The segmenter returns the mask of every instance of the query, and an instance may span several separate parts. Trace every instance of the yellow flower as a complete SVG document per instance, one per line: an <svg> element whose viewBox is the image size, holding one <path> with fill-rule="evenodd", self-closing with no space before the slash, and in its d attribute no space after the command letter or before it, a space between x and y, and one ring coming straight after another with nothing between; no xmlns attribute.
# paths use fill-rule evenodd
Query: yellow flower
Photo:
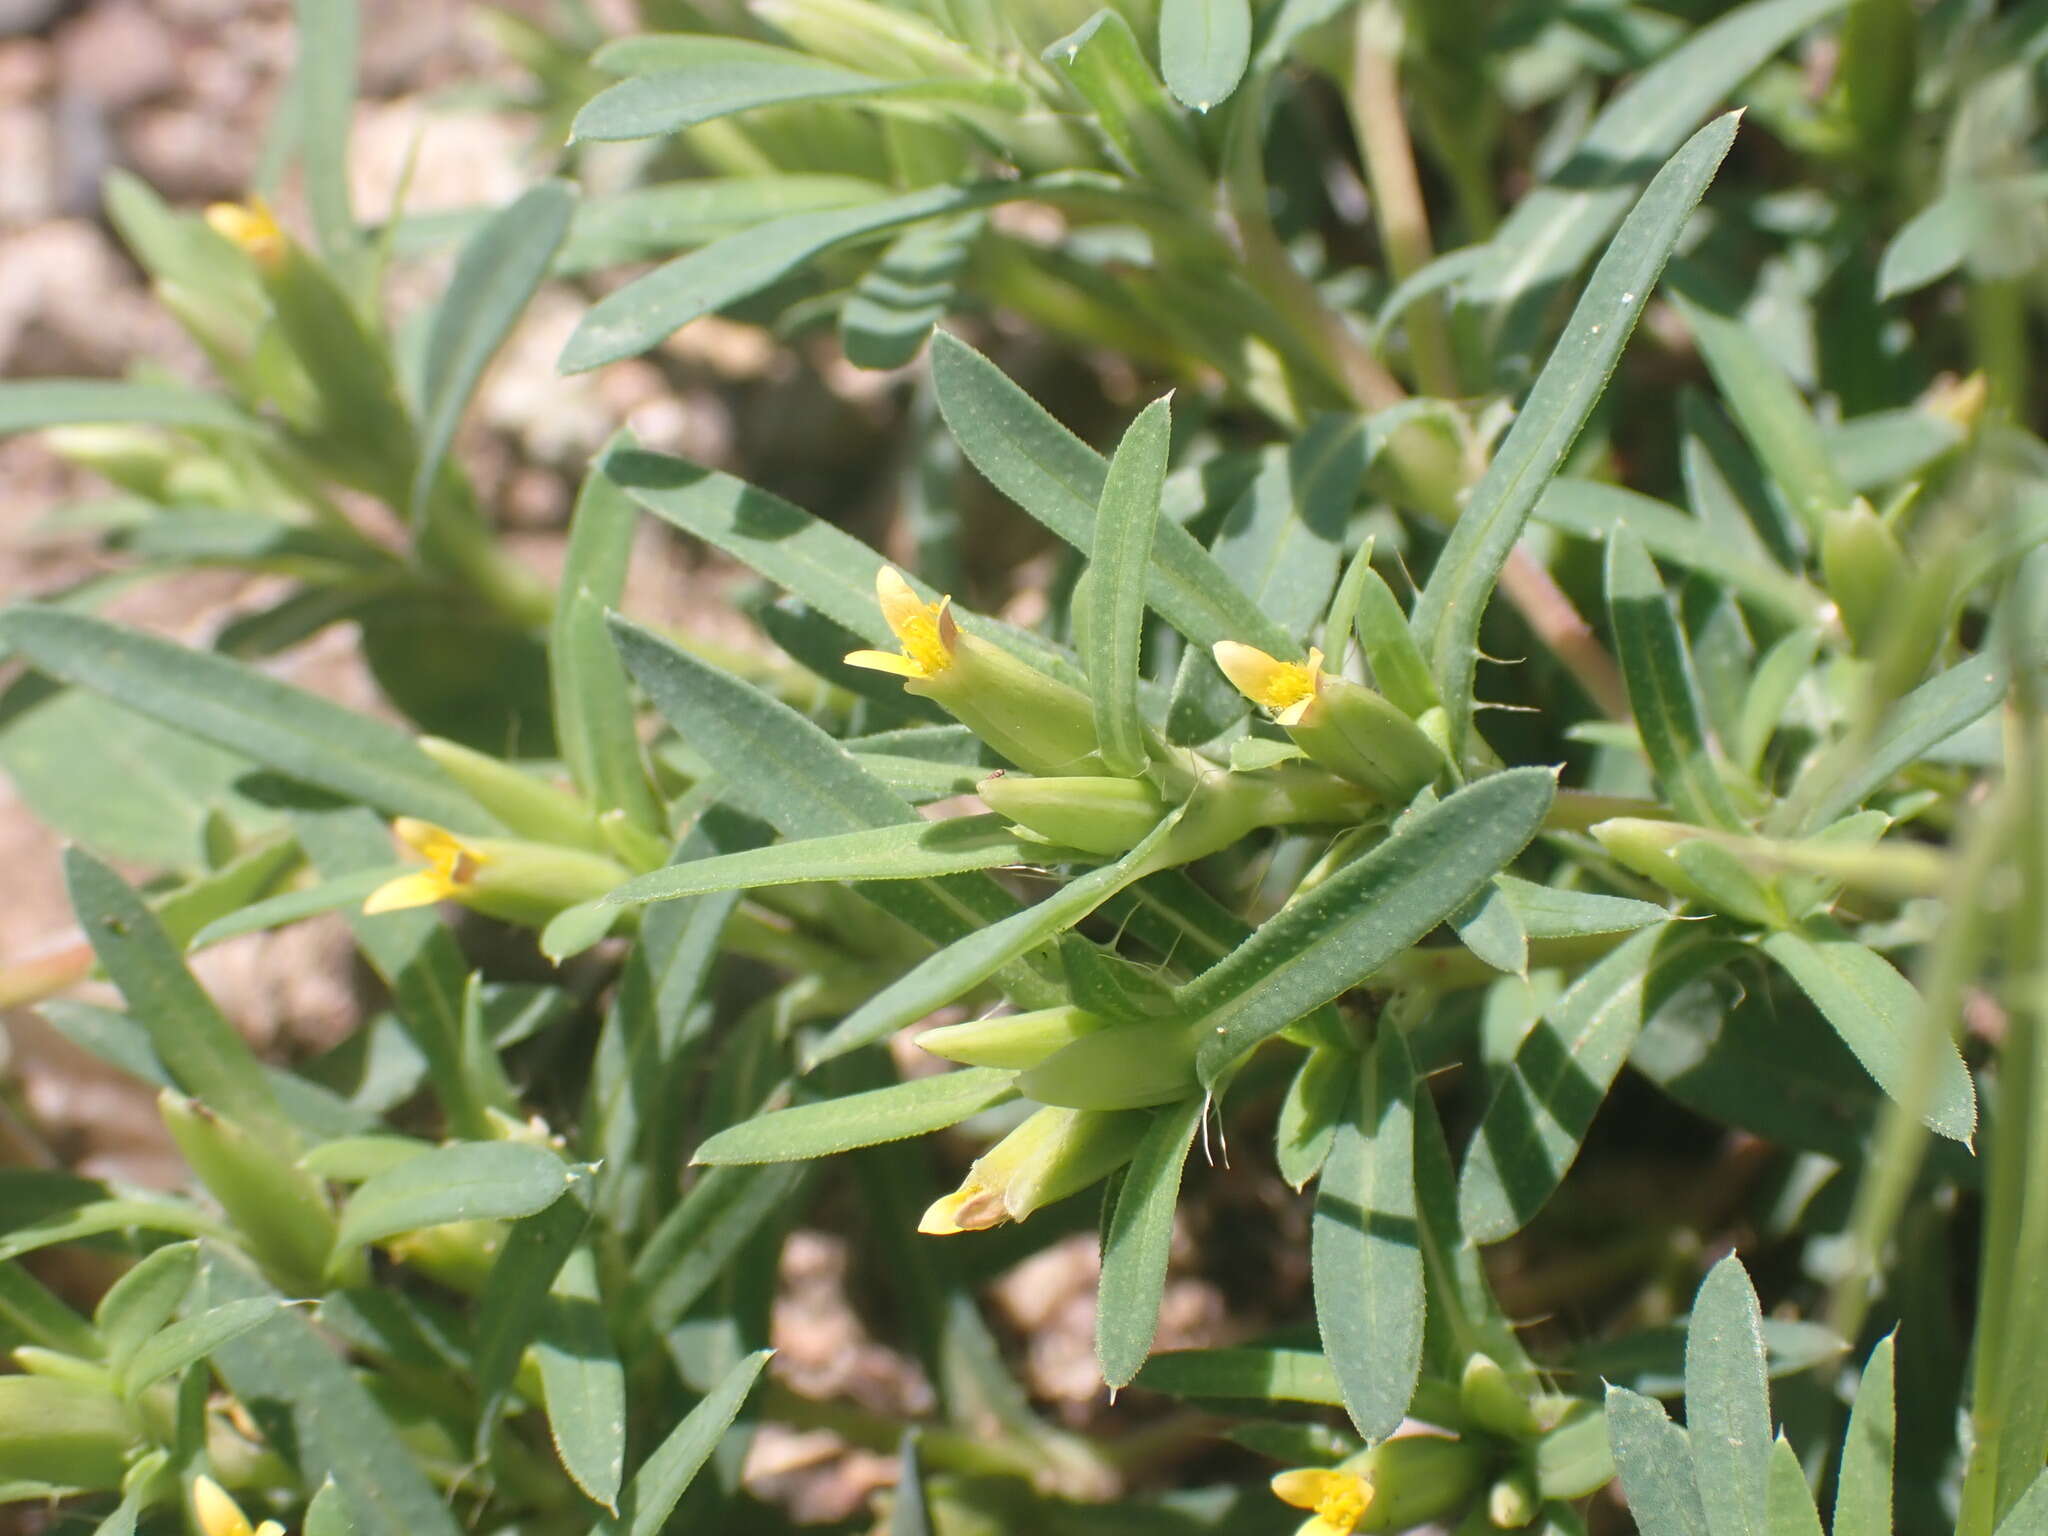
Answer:
<svg viewBox="0 0 2048 1536"><path fill-rule="evenodd" d="M246 1516L234 1499L208 1476L200 1475L192 1483L191 1498L196 1521L204 1536L284 1536L284 1527L277 1521L267 1521L253 1530Z"/></svg>
<svg viewBox="0 0 2048 1536"><path fill-rule="evenodd" d="M1322 669L1324 652L1311 648L1306 662L1284 662L1252 646L1232 641L1216 642L1212 652L1219 668L1241 693L1270 712L1281 725L1299 724L1321 692L1325 675Z"/></svg>
<svg viewBox="0 0 2048 1536"><path fill-rule="evenodd" d="M363 907L365 914L376 914L435 904L448 899L461 899L464 888L473 883L480 868L490 860L488 856L441 827L411 818L397 818L392 828L399 841L428 860L430 867L389 880L370 894Z"/></svg>
<svg viewBox="0 0 2048 1536"><path fill-rule="evenodd" d="M902 647L901 654L871 650L857 650L844 657L846 664L922 681L933 680L952 666L958 642L958 628L950 613L950 597L941 597L937 603L923 601L896 568L883 566L876 575L877 598L885 620Z"/></svg>
<svg viewBox="0 0 2048 1536"><path fill-rule="evenodd" d="M1352 1536L1366 1516L1375 1496L1373 1486L1362 1474L1340 1468L1295 1468L1278 1474L1271 1479L1272 1492L1287 1505L1312 1511L1314 1516L1300 1527L1296 1536Z"/></svg>
<svg viewBox="0 0 2048 1536"><path fill-rule="evenodd" d="M205 219L211 228L243 251L262 269L272 272L280 265L288 248L288 240L266 201L253 194L247 204L217 203L206 209Z"/></svg>

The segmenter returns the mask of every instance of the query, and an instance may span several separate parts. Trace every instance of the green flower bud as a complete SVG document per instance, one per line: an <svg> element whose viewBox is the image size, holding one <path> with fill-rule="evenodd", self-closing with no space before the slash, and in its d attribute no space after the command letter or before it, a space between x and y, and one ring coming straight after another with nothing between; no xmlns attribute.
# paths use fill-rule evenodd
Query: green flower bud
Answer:
<svg viewBox="0 0 2048 1536"><path fill-rule="evenodd" d="M240 1126L194 1100L165 1089L157 1101L164 1124L197 1177L220 1204L254 1256L288 1293L304 1295L321 1291L336 1232L335 1219L320 1181Z"/></svg>
<svg viewBox="0 0 2048 1536"><path fill-rule="evenodd" d="M1048 1107L1033 1113L974 1162L960 1188L932 1203L919 1224L920 1233L950 1235L1024 1219L1035 1210L1088 1187L1130 1161L1152 1117L1135 1111L1096 1111Z"/></svg>
<svg viewBox="0 0 2048 1536"><path fill-rule="evenodd" d="M1373 1503L1356 1529L1361 1533L1396 1532L1449 1517L1479 1491L1488 1472L1489 1453L1475 1444L1434 1435L1411 1435L1387 1440L1354 1460L1374 1491Z"/></svg>
<svg viewBox="0 0 2048 1536"><path fill-rule="evenodd" d="M1117 1025L1085 1035L1018 1076L1016 1083L1019 1093L1040 1103L1095 1110L1137 1109L1174 1102L1200 1090L1195 1063L1199 1041L1195 1029L1188 1022L1177 1020Z"/></svg>
<svg viewBox="0 0 2048 1536"><path fill-rule="evenodd" d="M1884 640L1909 576L1903 551L1889 529L1860 497L1851 507L1827 512L1822 524L1821 565L1826 586L1860 655L1875 656Z"/></svg>
<svg viewBox="0 0 2048 1536"><path fill-rule="evenodd" d="M1506 1438L1517 1439L1531 1437L1541 1431L1529 1394L1492 1358L1477 1352L1469 1357L1460 1378L1460 1407L1474 1425Z"/></svg>
<svg viewBox="0 0 2048 1536"><path fill-rule="evenodd" d="M170 435L154 429L122 425L77 425L50 429L43 434L43 441L64 460L98 474L117 486L152 501L166 500L165 483L180 454Z"/></svg>
<svg viewBox="0 0 2048 1536"><path fill-rule="evenodd" d="M1486 1509L1489 1521L1495 1528L1504 1530L1525 1528L1534 1520L1541 1506L1541 1500L1534 1481L1526 1469L1516 1468L1496 1480L1488 1492Z"/></svg>
<svg viewBox="0 0 2048 1536"><path fill-rule="evenodd" d="M1017 1070L1034 1067L1057 1051L1088 1034L1106 1028L1109 1021L1083 1009L1069 1005L939 1027L916 1036L916 1043L928 1052L965 1065Z"/></svg>
<svg viewBox="0 0 2048 1536"><path fill-rule="evenodd" d="M120 1399L108 1390L76 1382L33 1375L0 1376L0 1479L29 1481L87 1490L117 1490L121 1485L129 1449L138 1433Z"/></svg>
<svg viewBox="0 0 2048 1536"><path fill-rule="evenodd" d="M903 648L901 653L859 649L844 658L847 664L903 677L907 692L933 699L1012 763L1035 774L1051 776L1104 774L1105 770L1098 757L1092 702L1085 694L1046 675L1006 651L961 631L951 615L949 597L932 603L922 599L895 568L883 566L877 576L877 597L885 620Z"/></svg>
<svg viewBox="0 0 2048 1536"><path fill-rule="evenodd" d="M977 793L993 810L1053 844L1107 856L1127 851L1155 827L1168 808L1158 792L1144 780L1103 777L1039 777L996 775L977 784Z"/></svg>
<svg viewBox="0 0 2048 1536"><path fill-rule="evenodd" d="M581 848L606 856L612 852L590 807L582 798L500 759L438 737L422 736L417 740L420 748L482 807L520 838Z"/></svg>
<svg viewBox="0 0 2048 1536"><path fill-rule="evenodd" d="M444 1223L395 1236L382 1244L393 1259L466 1296L481 1296L507 1234L507 1223L495 1220L478 1219Z"/></svg>
<svg viewBox="0 0 2048 1536"><path fill-rule="evenodd" d="M1680 896L1761 926L1781 926L1785 920L1782 904L1740 861L1718 844L1702 829L1688 824L1622 817L1599 822L1588 830L1619 863Z"/></svg>
<svg viewBox="0 0 2048 1536"><path fill-rule="evenodd" d="M1322 652L1312 649L1306 663L1282 662L1253 647L1222 641L1213 648L1218 665L1242 693L1269 710L1295 743L1313 760L1386 801L1403 805L1447 768L1446 757L1420 724L1375 691L1322 670Z"/></svg>
<svg viewBox="0 0 2048 1536"><path fill-rule="evenodd" d="M566 909L593 900L631 879L632 872L608 857L551 844L509 839L460 837L432 824L401 816L392 824L399 841L428 860L428 867L387 882L369 895L362 910L371 915L452 900L511 923L540 928Z"/></svg>

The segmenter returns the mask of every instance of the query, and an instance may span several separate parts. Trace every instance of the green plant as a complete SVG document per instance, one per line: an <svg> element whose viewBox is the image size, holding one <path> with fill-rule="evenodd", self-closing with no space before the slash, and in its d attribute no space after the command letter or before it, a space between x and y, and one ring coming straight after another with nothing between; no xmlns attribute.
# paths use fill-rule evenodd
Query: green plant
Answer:
<svg viewBox="0 0 2048 1536"><path fill-rule="evenodd" d="M2048 1510L2048 1310L2029 1304L2048 1263L2048 834L2040 786L2048 452L2029 429L2035 79L2048 17L1878 0L1761 0L1690 18L1635 8L1191 0L1125 6L781 0L743 16L650 4L651 31L596 50L508 21L545 122L572 116L578 146L631 140L630 185L577 203L554 181L472 225L415 376L370 320L378 263L337 193L347 46L307 55L298 109L320 257L290 243L259 204L199 223L121 189L129 237L214 354L235 403L129 385L0 387L0 422L145 421L171 435L68 440L146 503L127 544L189 561L237 496L265 519L262 560L356 534L318 487L333 479L407 514L411 541L367 575L301 563L292 609L358 618L374 658L386 599L470 615L412 652L546 679L545 724L520 760L486 750L534 711L493 677L466 732L380 673L427 738L353 713L246 665L112 624L81 593L0 613L0 643L50 682L16 682L12 730L73 699L72 751L148 723L211 752L174 809L198 832L142 892L108 867L93 808L69 803L69 889L93 957L128 1009L48 1001L54 1026L149 1083L200 1189L171 1197L19 1168L0 1240L0 1477L18 1498L72 1493L114 1533L177 1515L198 1475L311 1531L785 1529L739 1479L750 1425L782 1421L900 1454L895 1494L841 1527L909 1533L1615 1528L1614 1480L1644 1532L1815 1531L1811 1483L1837 1482L1834 1528L2027 1536ZM665 257L596 300L562 358L574 370L640 354L713 311L799 334L830 323L856 365L903 367L911 569L743 478L618 440L590 469L552 595L512 573L446 449L470 389L539 283ZM826 1186L853 1191L853 1235L935 1397L921 1424L760 1387L781 1246ZM297 1071L258 1060L190 975L182 951L339 909L392 1003L351 1048ZM1101 1379L1187 1405L1082 1434L1034 1408L974 1302L988 1274L1091 1219L1072 1198L1099 1188ZM1309 1198L1306 1293L1253 1297L1233 1347L1153 1353L1178 1212L1202 1219L1267 1170ZM786 594L751 610L784 659L742 672L616 611L643 514L722 552ZM1102 454L941 318L994 312L1113 355L1157 398L1055 400L1114 447ZM18 1262L56 1244L111 1244L129 1266L88 1317ZM534 934L552 979L513 983L468 959L451 908ZM1050 583L990 566L975 535L1021 510L1058 546ZM1724 1259L1677 1333L1699 1246L1741 1234L1794 1319L1764 1320L1742 1265ZM908 1073L884 1046L949 1008L915 1043L954 1069ZM1835 50L1825 89L1778 56L1800 40ZM1019 587L1043 587L1038 623L994 616ZM309 39L347 38L347 10L310 6ZM203 1492L207 1536L242 1518ZM1373 241L1345 202L1362 172ZM1002 496L977 503L954 454Z"/></svg>

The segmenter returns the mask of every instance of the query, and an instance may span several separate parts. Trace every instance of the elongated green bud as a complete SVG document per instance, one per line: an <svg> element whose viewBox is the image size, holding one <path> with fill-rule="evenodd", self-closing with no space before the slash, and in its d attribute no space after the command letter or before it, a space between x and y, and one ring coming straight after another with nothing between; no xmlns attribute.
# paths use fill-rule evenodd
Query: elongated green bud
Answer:
<svg viewBox="0 0 2048 1536"><path fill-rule="evenodd" d="M622 862L638 871L645 872L659 867L667 861L670 851L667 842L640 826L624 809L616 808L601 814L598 819L599 830L606 849Z"/></svg>
<svg viewBox="0 0 2048 1536"><path fill-rule="evenodd" d="M135 426L92 424L49 429L43 436L44 442L63 459L99 474L121 488L153 501L165 500L165 483L181 452L168 434L155 429Z"/></svg>
<svg viewBox="0 0 2048 1536"><path fill-rule="evenodd" d="M1080 1008L1069 1005L939 1027L919 1034L915 1042L928 1052L966 1065L1018 1070L1034 1067L1057 1051L1088 1034L1106 1028L1110 1021Z"/></svg>
<svg viewBox="0 0 2048 1536"><path fill-rule="evenodd" d="M612 851L590 806L582 798L497 758L438 737L421 736L417 744L482 807L519 838L573 847L608 856Z"/></svg>
<svg viewBox="0 0 2048 1536"><path fill-rule="evenodd" d="M1222 641L1213 648L1217 664L1244 696L1263 706L1312 760L1386 801L1403 805L1447 768L1447 760L1429 734L1409 716L1375 691L1322 670L1323 652L1311 649L1306 663L1283 662L1249 645Z"/></svg>
<svg viewBox="0 0 2048 1536"><path fill-rule="evenodd" d="M1772 926L1783 922L1783 912L1772 896L1729 854L1724 863L1697 851L1703 847L1726 854L1712 844L1704 829L1681 823L1622 817L1599 822L1589 829L1594 838L1622 865L1680 896L1755 923Z"/></svg>
<svg viewBox="0 0 2048 1536"><path fill-rule="evenodd" d="M444 1223L396 1236L383 1245L393 1258L454 1291L471 1296L481 1296L509 1229L503 1221L478 1219Z"/></svg>
<svg viewBox="0 0 2048 1536"><path fill-rule="evenodd" d="M137 1441L139 1431L119 1398L110 1391L82 1383L33 1375L0 1376L0 1480L18 1480L89 1490L115 1490L121 1486L129 1447Z"/></svg>
<svg viewBox="0 0 2048 1536"><path fill-rule="evenodd" d="M1504 1530L1525 1528L1534 1520L1541 1506L1541 1498L1534 1479L1526 1469L1518 1467L1498 1478L1488 1491L1486 1507L1489 1523L1496 1528Z"/></svg>
<svg viewBox="0 0 2048 1536"><path fill-rule="evenodd" d="M1905 556L1894 535L1861 498L1851 506L1826 513L1821 540L1821 565L1827 588L1860 655L1877 655L1909 580Z"/></svg>
<svg viewBox="0 0 2048 1536"><path fill-rule="evenodd" d="M1461 1407L1473 1425L1510 1439L1528 1438L1542 1431L1529 1394L1491 1357L1476 1352L1468 1358L1462 1373L1459 1387Z"/></svg>
<svg viewBox="0 0 2048 1536"><path fill-rule="evenodd" d="M1038 1208L1089 1187L1130 1160L1152 1117L1135 1111L1103 1112L1050 1107L1037 1110L975 1161L959 1189L933 1202L920 1222L918 1231L932 1235L950 1235L1022 1220Z"/></svg>
<svg viewBox="0 0 2048 1536"><path fill-rule="evenodd" d="M902 677L907 692L931 698L1012 763L1032 773L1049 776L1102 774L1091 700L1085 694L1046 675L1004 650L960 630L950 611L950 599L924 601L895 568L883 566L877 574L877 597L884 619L902 647L900 653L861 649L846 656L847 664Z"/></svg>
<svg viewBox="0 0 2048 1536"><path fill-rule="evenodd" d="M1107 1110L1146 1108L1178 1100L1200 1090L1195 1064L1198 1041L1194 1027L1180 1019L1150 1023L1120 1024L1083 1036L1017 1077L1017 1091L1037 1102L1080 1109Z"/></svg>
<svg viewBox="0 0 2048 1536"><path fill-rule="evenodd" d="M1396 1532L1449 1517L1482 1488L1491 1458L1484 1449L1469 1442L1426 1434L1391 1438L1358 1458L1359 1470L1375 1491L1369 1510L1356 1528L1359 1533Z"/></svg>
<svg viewBox="0 0 2048 1536"><path fill-rule="evenodd" d="M265 1143L197 1101L165 1089L157 1101L164 1124L199 1180L220 1204L254 1255L289 1294L318 1294L335 1236L336 1222L319 1181Z"/></svg>
<svg viewBox="0 0 2048 1536"><path fill-rule="evenodd" d="M614 860L581 849L521 840L459 836L433 824L401 817L392 826L399 841L428 860L426 867L387 882L369 895L363 910L370 915L453 900L508 922L540 928L565 909L596 899L631 878L632 872Z"/></svg>
<svg viewBox="0 0 2048 1536"><path fill-rule="evenodd" d="M976 791L990 808L1051 843L1105 856L1122 853L1141 841L1168 809L1156 790L1143 780L1102 777L1041 777L998 775L981 781Z"/></svg>

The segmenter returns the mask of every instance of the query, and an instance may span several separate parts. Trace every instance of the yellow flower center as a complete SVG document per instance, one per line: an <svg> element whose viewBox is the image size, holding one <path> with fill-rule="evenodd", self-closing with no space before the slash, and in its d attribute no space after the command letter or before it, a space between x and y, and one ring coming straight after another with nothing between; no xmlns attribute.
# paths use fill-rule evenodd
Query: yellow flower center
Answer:
<svg viewBox="0 0 2048 1536"><path fill-rule="evenodd" d="M1297 1536L1352 1536L1374 1502L1374 1490L1369 1480L1358 1472L1337 1468L1294 1468L1276 1475L1272 1480L1273 1493L1285 1503L1313 1512L1314 1518L1301 1528Z"/></svg>
<svg viewBox="0 0 2048 1536"><path fill-rule="evenodd" d="M895 630L905 655L925 677L936 676L952 664L952 653L942 638L940 616L949 599L943 599L938 603L923 604L920 611L902 617Z"/></svg>
<svg viewBox="0 0 2048 1536"><path fill-rule="evenodd" d="M1372 1501L1372 1489L1361 1477L1332 1478L1326 1490L1315 1506L1314 1513L1322 1520L1348 1536L1364 1518Z"/></svg>
<svg viewBox="0 0 2048 1536"><path fill-rule="evenodd" d="M931 602L924 601L894 567L883 566L877 573L877 596L882 615L902 649L900 654L865 649L850 653L843 659L847 665L893 674L915 682L935 679L953 665L958 632L949 610L950 597Z"/></svg>
<svg viewBox="0 0 2048 1536"><path fill-rule="evenodd" d="M1255 701L1271 711L1279 712L1312 697L1316 690L1316 679L1310 668L1302 663L1282 663L1275 668Z"/></svg>

